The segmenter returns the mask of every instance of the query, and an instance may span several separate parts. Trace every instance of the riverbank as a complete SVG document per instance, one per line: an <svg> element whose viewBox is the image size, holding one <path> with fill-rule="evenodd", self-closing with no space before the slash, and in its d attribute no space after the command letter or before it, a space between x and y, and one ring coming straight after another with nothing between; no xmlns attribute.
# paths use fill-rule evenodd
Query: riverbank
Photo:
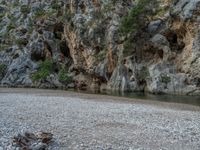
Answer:
<svg viewBox="0 0 200 150"><path fill-rule="evenodd" d="M50 149L55 150L62 150L71 149L78 150L115 149L119 150L124 149L172 149L191 150L200 149L200 107L190 105L141 100L101 95L85 94L55 90L23 89L12 89L0 88L0 146L4 149L11 149L10 143L13 136L19 133L23 133L27 131L32 132L44 131L52 133L54 135L55 143L51 145Z"/></svg>

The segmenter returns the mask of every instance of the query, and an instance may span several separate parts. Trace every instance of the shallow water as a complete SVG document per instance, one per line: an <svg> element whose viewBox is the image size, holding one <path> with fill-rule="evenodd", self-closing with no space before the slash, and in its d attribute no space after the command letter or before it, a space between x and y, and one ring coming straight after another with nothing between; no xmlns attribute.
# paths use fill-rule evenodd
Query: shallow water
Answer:
<svg viewBox="0 0 200 150"><path fill-rule="evenodd" d="M180 103L193 105L198 106L200 106L200 96L193 96L171 95L164 94L160 95L155 95L147 93L139 92L108 92L84 91L75 91L81 93L94 94L107 95L123 97L131 98L136 99L148 100L159 101L174 103Z"/></svg>
<svg viewBox="0 0 200 150"><path fill-rule="evenodd" d="M200 106L200 96L187 96L169 95L155 95L147 93L139 92L116 92L106 91L102 92L96 91L79 91L72 89L70 89L66 91L71 91L79 93L93 94L106 95L121 97L132 98L134 102L134 99L138 99L156 101L166 102L173 103L177 103L188 104L196 106ZM15 88L16 89L10 88L0 88L0 93L21 93L23 90L23 93L25 89ZM28 94L32 92L34 93L36 92L38 93L49 92L48 90L40 89L26 89L26 94ZM59 94L59 92L65 92L63 91L57 90L53 90L53 92ZM49 91L51 91L50 94L52 91L52 90Z"/></svg>

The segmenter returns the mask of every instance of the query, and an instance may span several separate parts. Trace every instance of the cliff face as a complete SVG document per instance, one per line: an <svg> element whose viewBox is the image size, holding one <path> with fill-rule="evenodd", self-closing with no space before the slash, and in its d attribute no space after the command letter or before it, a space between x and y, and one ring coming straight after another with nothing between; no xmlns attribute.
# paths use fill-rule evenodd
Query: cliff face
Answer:
<svg viewBox="0 0 200 150"><path fill-rule="evenodd" d="M174 1L164 0L155 1L156 6L153 6L148 3L144 6L140 7L139 3L131 0L62 0L44 0L39 2L34 0L0 0L0 41L1 45L0 50L0 81L2 86L20 86L35 87L56 88L75 87L83 89L130 91L146 91L154 93L187 94L193 95L200 94L200 33L199 28L200 20L199 16L200 10L200 0L178 0ZM131 27L127 32L122 32L123 26L123 20L128 27L138 26L134 31ZM154 9L160 10L150 14Z"/></svg>

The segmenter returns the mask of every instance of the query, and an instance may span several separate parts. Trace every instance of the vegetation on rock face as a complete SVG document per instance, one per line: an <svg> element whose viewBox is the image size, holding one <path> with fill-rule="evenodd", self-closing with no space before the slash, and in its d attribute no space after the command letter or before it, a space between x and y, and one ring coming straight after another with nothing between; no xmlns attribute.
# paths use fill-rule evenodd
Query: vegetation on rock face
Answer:
<svg viewBox="0 0 200 150"><path fill-rule="evenodd" d="M0 79L2 79L5 73L7 66L4 64L0 64Z"/></svg>
<svg viewBox="0 0 200 150"><path fill-rule="evenodd" d="M104 59L106 56L106 49L104 49L100 51L96 57L97 60L100 61L104 60Z"/></svg>
<svg viewBox="0 0 200 150"><path fill-rule="evenodd" d="M4 72L6 69L6 65L4 64L0 64L0 74Z"/></svg>
<svg viewBox="0 0 200 150"><path fill-rule="evenodd" d="M46 12L43 8L38 9L35 13L35 16L33 17L38 18L45 16Z"/></svg>
<svg viewBox="0 0 200 150"><path fill-rule="evenodd" d="M60 9L60 5L59 5L57 0L53 0L51 3L51 6L52 8L57 10Z"/></svg>
<svg viewBox="0 0 200 150"><path fill-rule="evenodd" d="M195 33L197 31L195 27L197 15L196 14L196 8L188 8L188 6L195 5L188 0L183 3L177 4L172 4L171 0L101 0L88 2L79 0L69 2L60 0L38 1L9 0L3 0L0 5L0 49L1 57L7 62L1 62L9 65L3 75L5 77L6 71L13 72L6 83L18 85L25 85L32 86L30 80L26 77L31 75L32 79L38 83L51 84L59 87L71 83L72 76L76 76L82 73L86 73L90 75L101 84L107 88L119 89L119 87L132 91L144 88L146 86L149 91L154 91L153 84L157 88L166 87L170 89L173 85L172 79L178 82L179 76L175 76L179 73L179 70L193 74L191 78L196 79L199 63L195 64L198 59L197 51L195 47L198 47L198 37L194 38L194 34L190 35L189 32ZM179 63L180 62L185 62L184 58L176 59L179 53L184 56L187 50L177 52L176 49L182 50L184 48L191 48L192 56L196 56L194 63L194 69ZM188 26L178 20L173 20L186 16L194 16L188 20ZM176 72L170 73L171 66L165 64L169 62L170 64L181 65ZM115 71L120 64L124 64L124 70L119 70L119 75ZM22 65L16 68L12 63L20 62ZM39 65L37 72L35 67L40 60L43 60ZM4 68L0 66L0 73L4 72ZM187 78L187 74L183 74L183 78ZM195 45L193 48L186 44ZM118 82L118 78L124 79ZM181 24L176 27L177 22ZM182 9L182 4L186 4ZM151 67L151 73L148 72ZM196 82L190 82L197 85ZM190 22L193 17L194 21ZM175 9L172 13L171 9ZM53 60L45 60L48 58ZM174 15L178 17L170 16Z"/></svg>
<svg viewBox="0 0 200 150"><path fill-rule="evenodd" d="M32 75L32 79L35 81L46 79L53 71L53 61L51 60L46 60L42 62L39 64L39 67L37 72L36 72Z"/></svg>
<svg viewBox="0 0 200 150"><path fill-rule="evenodd" d="M7 25L7 30L8 32L13 29L15 29L15 27L16 27L14 23L10 22L12 23L9 23L8 27Z"/></svg>
<svg viewBox="0 0 200 150"><path fill-rule="evenodd" d="M73 80L72 79L68 74L67 70L63 67L62 67L61 71L60 69L58 76L59 74L59 81L63 83L69 83Z"/></svg>
<svg viewBox="0 0 200 150"><path fill-rule="evenodd" d="M142 82L146 80L146 79L149 75L149 71L147 67L142 67L140 71L138 73L138 78L140 82Z"/></svg>
<svg viewBox="0 0 200 150"><path fill-rule="evenodd" d="M30 10L29 6L25 5L22 5L20 10L23 14L27 14L31 11Z"/></svg>
<svg viewBox="0 0 200 150"><path fill-rule="evenodd" d="M0 21L2 21L2 19L5 15L5 13L0 13Z"/></svg>
<svg viewBox="0 0 200 150"><path fill-rule="evenodd" d="M28 43L27 39L21 38L17 39L15 40L17 41L15 41L18 46L26 45Z"/></svg>
<svg viewBox="0 0 200 150"><path fill-rule="evenodd" d="M135 31L139 26L140 21L139 20L140 15L144 12L144 8L146 4L147 3L149 2L145 0L145 1L143 4L141 0L140 0L137 5L133 7L130 11L128 15L123 18L121 23L120 30L123 33L129 33Z"/></svg>
<svg viewBox="0 0 200 150"><path fill-rule="evenodd" d="M137 31L138 32L144 28L150 21L151 16L156 15L157 11L156 5L158 4L157 0L150 0L152 1L146 0L138 0L137 4L130 10L129 14L122 19L121 24L119 29L122 34L127 36L127 38L124 44L124 49L125 49L124 53L127 54L132 48L133 50L134 42L134 35Z"/></svg>
<svg viewBox="0 0 200 150"><path fill-rule="evenodd" d="M171 82L171 80L170 76L169 76L165 74L161 75L161 82L167 84L170 82Z"/></svg>

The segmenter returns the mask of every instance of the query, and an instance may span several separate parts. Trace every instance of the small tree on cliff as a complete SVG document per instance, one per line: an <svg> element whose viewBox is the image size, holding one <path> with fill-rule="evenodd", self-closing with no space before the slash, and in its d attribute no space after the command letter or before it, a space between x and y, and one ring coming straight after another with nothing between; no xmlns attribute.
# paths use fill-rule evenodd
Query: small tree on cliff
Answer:
<svg viewBox="0 0 200 150"><path fill-rule="evenodd" d="M133 50L134 45L134 41L136 37L137 33L142 32L148 24L152 18L152 17L156 15L158 11L158 4L159 4L157 0L137 0L135 4L128 14L128 15L123 17L122 20L119 30L123 35L127 36L127 38L124 44L125 49L125 53L131 52L129 51L132 50Z"/></svg>

